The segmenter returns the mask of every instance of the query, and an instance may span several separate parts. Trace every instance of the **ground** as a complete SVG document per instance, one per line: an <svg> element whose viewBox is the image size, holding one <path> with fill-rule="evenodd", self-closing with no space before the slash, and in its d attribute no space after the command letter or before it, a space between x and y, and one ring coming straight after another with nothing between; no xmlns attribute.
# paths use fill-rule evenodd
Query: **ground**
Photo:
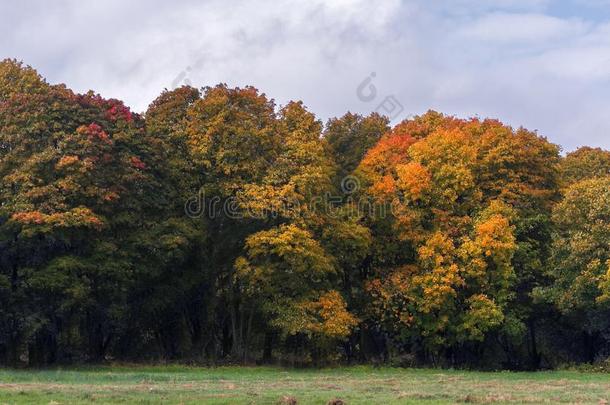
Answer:
<svg viewBox="0 0 610 405"><path fill-rule="evenodd" d="M290 370L277 368L239 367L200 368L177 366L107 366L92 368L39 370L14 370L0 369L0 404L82 404L89 403L202 404L271 404L288 403L291 396L300 404L326 404L330 399L340 398L348 404L399 404L420 403L431 404L468 402L473 403L553 403L557 402L607 404L610 399L610 374L567 371L528 373L500 372L472 372L445 370L358 367L327 369Z"/></svg>

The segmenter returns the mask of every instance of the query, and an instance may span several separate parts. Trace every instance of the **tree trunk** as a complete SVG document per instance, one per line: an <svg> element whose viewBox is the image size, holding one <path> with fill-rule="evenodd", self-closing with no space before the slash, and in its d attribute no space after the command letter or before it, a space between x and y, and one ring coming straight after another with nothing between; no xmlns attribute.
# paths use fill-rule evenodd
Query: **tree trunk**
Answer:
<svg viewBox="0 0 610 405"><path fill-rule="evenodd" d="M272 362L273 336L270 332L266 332L265 334L264 343L264 347L262 363L269 364Z"/></svg>
<svg viewBox="0 0 610 405"><path fill-rule="evenodd" d="M528 324L529 328L529 332L531 344L530 357L530 365L533 370L539 369L540 367L541 358L537 348L536 334L535 329L534 321L530 321Z"/></svg>

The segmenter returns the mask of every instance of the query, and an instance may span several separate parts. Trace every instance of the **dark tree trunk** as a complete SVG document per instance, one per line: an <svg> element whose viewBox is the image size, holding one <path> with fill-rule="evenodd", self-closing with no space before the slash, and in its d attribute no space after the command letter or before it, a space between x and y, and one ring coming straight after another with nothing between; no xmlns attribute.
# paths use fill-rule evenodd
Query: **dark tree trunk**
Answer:
<svg viewBox="0 0 610 405"><path fill-rule="evenodd" d="M266 364L270 364L273 360L272 356L273 342L273 336L270 332L266 332L265 334L264 343L264 348L262 362Z"/></svg>
<svg viewBox="0 0 610 405"><path fill-rule="evenodd" d="M529 333L530 337L530 366L532 370L536 370L540 368L541 357L538 351L537 345L535 325L534 321L530 321L528 324Z"/></svg>

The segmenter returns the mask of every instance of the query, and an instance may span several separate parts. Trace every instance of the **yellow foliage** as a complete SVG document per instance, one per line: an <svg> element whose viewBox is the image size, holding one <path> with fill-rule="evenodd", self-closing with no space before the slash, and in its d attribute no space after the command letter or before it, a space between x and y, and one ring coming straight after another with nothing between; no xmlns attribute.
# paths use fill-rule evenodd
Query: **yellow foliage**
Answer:
<svg viewBox="0 0 610 405"><path fill-rule="evenodd" d="M307 313L312 315L311 320L305 328L313 333L333 338L343 338L348 336L353 328L357 325L358 319L347 311L346 304L339 292L331 290L320 297L317 301L309 302L305 302L301 304Z"/></svg>
<svg viewBox="0 0 610 405"><path fill-rule="evenodd" d="M79 157L77 156L63 156L56 165L56 169L60 169L64 167L69 166L79 161Z"/></svg>
<svg viewBox="0 0 610 405"><path fill-rule="evenodd" d="M411 162L406 164L397 166L396 171L398 178L398 188L407 194L407 195L413 202L421 199L423 193L424 193L431 187L431 176L428 170L422 165L416 162Z"/></svg>

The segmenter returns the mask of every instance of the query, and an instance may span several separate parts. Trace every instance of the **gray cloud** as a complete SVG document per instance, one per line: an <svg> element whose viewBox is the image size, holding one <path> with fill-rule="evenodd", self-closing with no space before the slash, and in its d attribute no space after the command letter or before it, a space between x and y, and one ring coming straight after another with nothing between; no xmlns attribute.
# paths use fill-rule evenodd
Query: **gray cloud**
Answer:
<svg viewBox="0 0 610 405"><path fill-rule="evenodd" d="M610 148L610 106L607 95L610 89L610 4L604 0L569 0L553 2L545 0L490 0L390 1L370 2L360 0L318 1L180 1L88 2L65 0L56 2L30 1L0 3L0 56L20 58L37 69L52 82L63 82L78 91L95 90L107 97L121 98L139 112L165 88L186 80L199 87L224 82L230 85L254 85L282 104L292 99L301 99L323 119L342 114L347 110L365 113L374 111L385 96L393 95L404 107L403 115L421 113L430 108L462 116L489 116L536 130L569 150L583 144ZM356 97L356 87L372 72L376 73L373 83L378 93L376 100L365 102ZM579 14L573 9L595 11Z"/></svg>

